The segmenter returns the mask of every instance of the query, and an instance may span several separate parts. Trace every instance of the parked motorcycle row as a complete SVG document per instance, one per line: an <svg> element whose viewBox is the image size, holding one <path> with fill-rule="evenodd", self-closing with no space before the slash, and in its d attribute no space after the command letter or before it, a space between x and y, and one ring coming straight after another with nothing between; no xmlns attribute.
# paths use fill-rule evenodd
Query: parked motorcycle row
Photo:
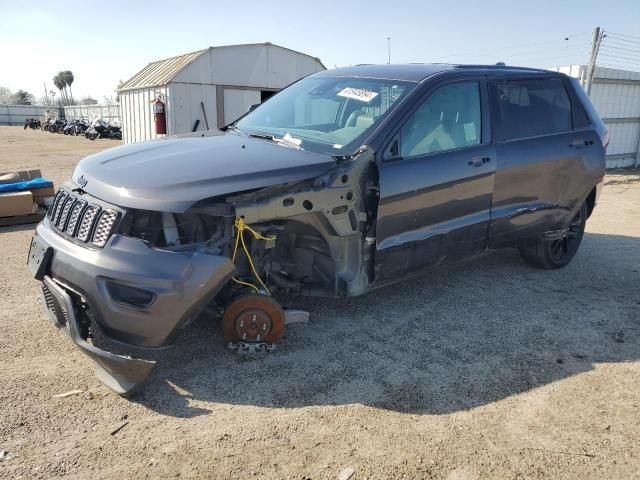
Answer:
<svg viewBox="0 0 640 480"><path fill-rule="evenodd" d="M78 119L64 120L52 118L48 118L43 122L34 118L26 118L24 128L39 129L53 133L78 136L82 135L91 140L95 140L99 138L109 138L122 140L122 131L120 126L114 122L113 124L105 121L100 116L90 121L84 118Z"/></svg>

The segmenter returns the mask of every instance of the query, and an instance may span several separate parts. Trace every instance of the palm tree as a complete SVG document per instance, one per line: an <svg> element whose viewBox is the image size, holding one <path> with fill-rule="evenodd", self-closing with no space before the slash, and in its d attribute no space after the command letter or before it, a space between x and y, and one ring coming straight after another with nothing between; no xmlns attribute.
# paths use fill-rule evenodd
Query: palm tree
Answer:
<svg viewBox="0 0 640 480"><path fill-rule="evenodd" d="M65 105L65 97L64 92L65 84L63 79L61 75L62 72L59 73L53 77L53 82L56 88L59 90L61 95L60 100L61 104Z"/></svg>
<svg viewBox="0 0 640 480"><path fill-rule="evenodd" d="M70 98L70 102L73 103L73 97L71 89L71 86L74 81L74 76L72 72L67 70L68 71L65 71L61 72L65 85L69 87Z"/></svg>

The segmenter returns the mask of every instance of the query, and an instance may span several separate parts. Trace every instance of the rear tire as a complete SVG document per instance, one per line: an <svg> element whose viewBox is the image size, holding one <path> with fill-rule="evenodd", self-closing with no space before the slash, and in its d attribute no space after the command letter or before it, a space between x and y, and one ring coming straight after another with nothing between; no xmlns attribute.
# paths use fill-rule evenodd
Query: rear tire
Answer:
<svg viewBox="0 0 640 480"><path fill-rule="evenodd" d="M91 134L90 132L88 138L93 141L94 139L95 141L98 137L98 136L97 132L92 132Z"/></svg>
<svg viewBox="0 0 640 480"><path fill-rule="evenodd" d="M521 256L526 262L535 267L543 269L558 269L567 265L572 259L576 253L581 243L584 233L587 216L587 204L585 202L569 225L567 232L561 238L547 239L542 239L534 243L521 247L520 252Z"/></svg>

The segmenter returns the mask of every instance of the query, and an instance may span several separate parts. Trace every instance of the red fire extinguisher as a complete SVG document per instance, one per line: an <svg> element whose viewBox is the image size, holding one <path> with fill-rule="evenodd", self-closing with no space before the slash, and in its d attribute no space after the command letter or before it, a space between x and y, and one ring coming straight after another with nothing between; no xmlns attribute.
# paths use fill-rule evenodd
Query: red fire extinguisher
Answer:
<svg viewBox="0 0 640 480"><path fill-rule="evenodd" d="M165 103L158 98L153 105L154 112L155 130L156 135L162 135L166 134L166 122L165 107Z"/></svg>

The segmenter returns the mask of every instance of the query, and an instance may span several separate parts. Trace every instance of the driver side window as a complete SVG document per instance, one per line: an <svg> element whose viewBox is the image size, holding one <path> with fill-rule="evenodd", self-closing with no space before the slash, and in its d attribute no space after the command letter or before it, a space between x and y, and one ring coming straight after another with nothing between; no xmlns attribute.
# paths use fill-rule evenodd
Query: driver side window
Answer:
<svg viewBox="0 0 640 480"><path fill-rule="evenodd" d="M412 115L402 128L394 154L406 158L421 156L479 144L481 139L481 105L479 83L474 81L457 83L444 86L434 91Z"/></svg>

